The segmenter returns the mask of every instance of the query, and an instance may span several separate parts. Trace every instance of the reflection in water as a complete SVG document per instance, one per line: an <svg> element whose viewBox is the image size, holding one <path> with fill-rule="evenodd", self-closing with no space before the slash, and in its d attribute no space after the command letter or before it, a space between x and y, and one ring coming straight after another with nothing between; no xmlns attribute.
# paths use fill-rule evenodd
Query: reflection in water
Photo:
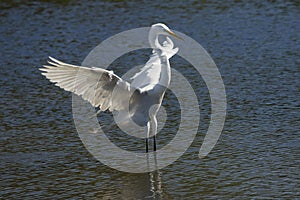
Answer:
<svg viewBox="0 0 300 200"><path fill-rule="evenodd" d="M124 185L122 187L121 192L121 196L119 196L123 199L162 199L162 194L163 194L162 190L161 173L160 171L155 171L153 172L146 173L140 174L128 174L126 177L125 175L122 181Z"/></svg>
<svg viewBox="0 0 300 200"><path fill-rule="evenodd" d="M162 199L163 195L162 188L161 173L158 169L157 171L151 172L149 173L150 185L151 186L150 191L152 192L152 196L155 200L156 198L158 199Z"/></svg>
<svg viewBox="0 0 300 200"><path fill-rule="evenodd" d="M143 199L146 197L150 197L152 194L150 190L151 186L150 187L149 177L147 173L142 173L144 174L129 174L129 175L124 177L122 183L123 181L123 186L121 190L121 197L124 199Z"/></svg>
<svg viewBox="0 0 300 200"><path fill-rule="evenodd" d="M127 199L158 199L162 199L162 193L163 195L162 188L161 173L159 170L155 170L155 171L147 173L139 174L131 174L125 177L123 182L124 186L122 190L122 198ZM157 168L157 163L156 152L153 152L154 156L154 160L156 168ZM149 167L149 163L150 165L151 160L149 160L149 156L147 156L147 162Z"/></svg>
<svg viewBox="0 0 300 200"><path fill-rule="evenodd" d="M112 182L107 182L107 184L101 186L101 190L98 193L98 199L124 199L128 200L133 199L163 199L167 194L163 194L162 185L162 174L160 170L156 170L148 173L140 173L136 174L132 173L115 172L114 174L109 177L109 179L114 180L119 180L120 184L116 191L116 189ZM156 152L152 152L154 153L154 161L147 157L147 163L154 162L154 165L157 166ZM99 183L102 183L104 181L99 179Z"/></svg>

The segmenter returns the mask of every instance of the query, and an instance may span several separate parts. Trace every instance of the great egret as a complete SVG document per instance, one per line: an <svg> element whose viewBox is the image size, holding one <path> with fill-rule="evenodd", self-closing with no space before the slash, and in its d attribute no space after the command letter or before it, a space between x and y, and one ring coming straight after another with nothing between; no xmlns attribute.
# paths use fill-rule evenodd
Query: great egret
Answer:
<svg viewBox="0 0 300 200"><path fill-rule="evenodd" d="M178 52L179 48L173 48L174 44L168 36L172 36L179 39L182 39L169 29L165 24L158 23L151 26L149 33L149 40L150 44L153 49L153 53L147 63L142 67L141 71L134 75L131 84L125 81L111 71L99 68L92 67L92 68L67 64L50 57L48 61L49 65L45 65L41 68L42 74L57 86L63 89L74 93L80 96L85 100L89 101L94 107L99 107L101 111L109 110L110 111L117 111L121 119L125 121L130 119L140 126L145 127L146 139L146 152L148 152L148 140L151 131L153 138L153 150L156 151L156 144L157 122L156 115L160 107L166 90L170 82L171 76L169 59ZM160 45L159 36L163 36L163 41Z"/></svg>

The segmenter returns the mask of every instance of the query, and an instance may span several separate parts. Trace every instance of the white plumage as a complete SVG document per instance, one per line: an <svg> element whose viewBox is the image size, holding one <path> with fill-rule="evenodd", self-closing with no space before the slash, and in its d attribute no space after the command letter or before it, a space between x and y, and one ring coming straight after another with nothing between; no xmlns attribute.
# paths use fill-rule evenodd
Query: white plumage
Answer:
<svg viewBox="0 0 300 200"><path fill-rule="evenodd" d="M140 126L146 126L145 131L147 135L146 142L146 151L148 151L148 138L151 130L154 137L154 150L156 150L155 136L157 129L156 113L160 107L165 91L169 85L171 76L170 69L169 59L178 52L178 48L174 48L173 42L167 35L182 39L174 33L164 24L159 23L151 26L149 37L150 44L153 49L153 53L148 62L140 69L142 70L133 76L131 84L122 79L111 71L94 67L90 68L68 64L49 57L48 65L44 65L44 68L40 68L42 74L57 86L67 91L73 92L89 102L95 107L99 107L103 111L109 109L109 111L117 111L125 122L128 117ZM160 44L159 39L159 35L165 35L164 41Z"/></svg>

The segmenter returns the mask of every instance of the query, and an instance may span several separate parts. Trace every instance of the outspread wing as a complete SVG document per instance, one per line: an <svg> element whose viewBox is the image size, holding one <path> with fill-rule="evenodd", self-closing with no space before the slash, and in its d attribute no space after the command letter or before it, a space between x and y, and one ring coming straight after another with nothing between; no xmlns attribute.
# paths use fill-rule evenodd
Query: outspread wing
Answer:
<svg viewBox="0 0 300 200"><path fill-rule="evenodd" d="M89 101L94 107L100 107L101 110L104 111L108 109L108 107L110 111L118 110L117 111L125 109L128 104L131 95L135 89L131 87L129 83L123 80L112 72L104 69L92 67L92 68L85 67L72 65L64 63L53 58L49 57L48 65L44 65L44 68L39 69L44 72L42 74L57 86L63 89L74 93L80 96L85 100Z"/></svg>

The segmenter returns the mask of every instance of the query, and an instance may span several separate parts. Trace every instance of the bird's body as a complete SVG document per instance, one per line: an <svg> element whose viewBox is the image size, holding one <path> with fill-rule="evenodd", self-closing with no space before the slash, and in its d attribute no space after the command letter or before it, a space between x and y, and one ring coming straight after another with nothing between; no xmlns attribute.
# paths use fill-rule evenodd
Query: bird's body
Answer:
<svg viewBox="0 0 300 200"><path fill-rule="evenodd" d="M50 57L49 64L40 69L47 78L58 86L67 91L73 92L89 102L95 107L99 107L101 111L109 110L110 111L116 111L120 122L124 122L131 120L139 126L145 126L146 138L146 151L148 151L148 139L151 131L154 141L154 151L156 150L155 137L157 130L157 124L156 115L160 107L166 90L170 83L171 77L171 72L169 59L178 52L178 48L174 48L173 42L167 35L170 35L179 38L164 24L159 23L152 26L149 33L149 40L150 44L153 49L153 53L147 63L143 66L141 70L131 78L132 82L129 83L122 79L111 71L99 68L89 68L67 64ZM161 46L159 39L159 35L165 35L165 39Z"/></svg>

